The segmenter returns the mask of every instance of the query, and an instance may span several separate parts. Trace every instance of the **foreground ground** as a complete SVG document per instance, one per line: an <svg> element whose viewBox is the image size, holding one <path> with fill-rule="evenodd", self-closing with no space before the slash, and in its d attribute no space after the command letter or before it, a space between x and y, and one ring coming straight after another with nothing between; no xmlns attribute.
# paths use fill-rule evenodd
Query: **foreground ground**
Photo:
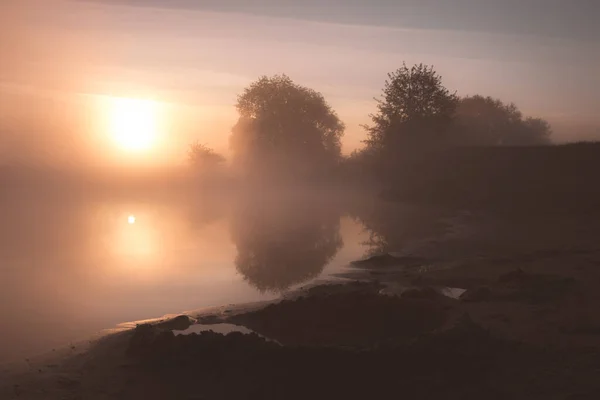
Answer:
<svg viewBox="0 0 600 400"><path fill-rule="evenodd" d="M375 257L345 275L351 281L307 288L274 303L237 308L227 308L146 324L47 356L26 361L22 367L1 372L0 399L241 399L370 398L397 397L423 399L595 399L600 397L600 299L600 255L595 214L574 219L570 216L499 218L492 224L480 224L479 229L422 246L421 255ZM203 332L199 334L174 335L194 323L205 325L228 323L250 328L255 334Z"/></svg>

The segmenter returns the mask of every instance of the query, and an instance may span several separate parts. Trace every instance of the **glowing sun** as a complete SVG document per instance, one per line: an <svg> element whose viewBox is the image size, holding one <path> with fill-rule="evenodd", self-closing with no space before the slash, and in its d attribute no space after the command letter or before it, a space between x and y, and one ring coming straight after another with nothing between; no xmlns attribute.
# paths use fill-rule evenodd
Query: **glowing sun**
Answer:
<svg viewBox="0 0 600 400"><path fill-rule="evenodd" d="M111 98L110 124L112 136L118 146L126 150L137 151L147 150L155 144L157 135L157 105L154 101L150 100L127 98Z"/></svg>

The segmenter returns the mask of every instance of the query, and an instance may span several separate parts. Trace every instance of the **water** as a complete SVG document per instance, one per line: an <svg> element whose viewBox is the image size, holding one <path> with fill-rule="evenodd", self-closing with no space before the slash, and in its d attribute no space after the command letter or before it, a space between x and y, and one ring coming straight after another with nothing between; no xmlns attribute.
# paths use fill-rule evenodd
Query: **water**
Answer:
<svg viewBox="0 0 600 400"><path fill-rule="evenodd" d="M210 331L226 335L230 333L237 332L245 334L249 334L254 333L252 330L243 326L225 323L219 323L221 324L205 325L199 324L195 324L184 330L180 331L175 330L173 331L175 335L188 335L193 333L198 334Z"/></svg>
<svg viewBox="0 0 600 400"><path fill-rule="evenodd" d="M351 261L363 256L367 250L364 243L368 238L362 226L337 205L316 200L263 197L241 200L235 196L160 195L112 196L79 192L32 192L15 190L0 199L0 319L2 323L0 346L0 362L15 359L81 339L98 331L125 321L137 320L211 306L269 299L294 286L338 271Z"/></svg>

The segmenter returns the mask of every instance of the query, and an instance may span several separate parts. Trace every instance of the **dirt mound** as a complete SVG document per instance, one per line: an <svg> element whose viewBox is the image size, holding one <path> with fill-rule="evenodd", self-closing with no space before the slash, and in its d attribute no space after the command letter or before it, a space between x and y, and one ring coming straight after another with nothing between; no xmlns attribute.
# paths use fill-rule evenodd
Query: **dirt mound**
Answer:
<svg viewBox="0 0 600 400"><path fill-rule="evenodd" d="M333 347L280 346L256 336L233 333L225 336L210 332L185 336L176 336L169 332L161 332L141 348L135 336L139 334L146 338L146 328L138 328L131 340L130 354L137 362L135 380L150 380L173 398L192 399L210 398L215 399L247 398L252 399L328 399L335 398L356 399L388 397L396 392L407 398L490 399L518 398L525 399L593 398L600 388L594 372L600 367L599 355L588 352L562 352L548 348L539 348L496 338L465 315L452 329L424 336L410 344L381 344L369 349L356 350Z"/></svg>
<svg viewBox="0 0 600 400"><path fill-rule="evenodd" d="M435 289L431 287L427 287L418 288L412 288L408 289L401 293L400 297L406 299L422 299L426 300L439 301L444 300L446 296L443 295L440 291Z"/></svg>
<svg viewBox="0 0 600 400"><path fill-rule="evenodd" d="M331 294L320 294L289 301L283 301L254 312L232 317L229 322L245 326L262 335L287 345L330 345L363 347L382 342L404 340L432 331L442 326L445 320L448 303L443 296L435 296L434 300L428 297L402 298L384 296L368 292L340 292Z"/></svg>

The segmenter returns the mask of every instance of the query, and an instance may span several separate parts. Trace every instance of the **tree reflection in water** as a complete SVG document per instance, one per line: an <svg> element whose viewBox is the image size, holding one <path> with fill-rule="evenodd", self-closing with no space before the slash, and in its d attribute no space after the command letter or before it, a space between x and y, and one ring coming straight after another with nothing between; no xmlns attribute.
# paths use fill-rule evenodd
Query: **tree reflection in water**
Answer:
<svg viewBox="0 0 600 400"><path fill-rule="evenodd" d="M232 218L231 231L233 241L238 249L235 264L237 269L249 283L262 292L281 292L294 285L317 277L343 246L340 230L340 215L339 211L318 201L274 198L268 200L262 199L245 200L236 205Z"/></svg>
<svg viewBox="0 0 600 400"><path fill-rule="evenodd" d="M391 252L410 252L429 244L433 238L438 238L448 230L448 224L446 220L449 216L448 211L431 207L386 202L376 200L355 203L348 212L354 219L362 224L369 236L368 240L364 243L368 250L365 256L369 256Z"/></svg>

